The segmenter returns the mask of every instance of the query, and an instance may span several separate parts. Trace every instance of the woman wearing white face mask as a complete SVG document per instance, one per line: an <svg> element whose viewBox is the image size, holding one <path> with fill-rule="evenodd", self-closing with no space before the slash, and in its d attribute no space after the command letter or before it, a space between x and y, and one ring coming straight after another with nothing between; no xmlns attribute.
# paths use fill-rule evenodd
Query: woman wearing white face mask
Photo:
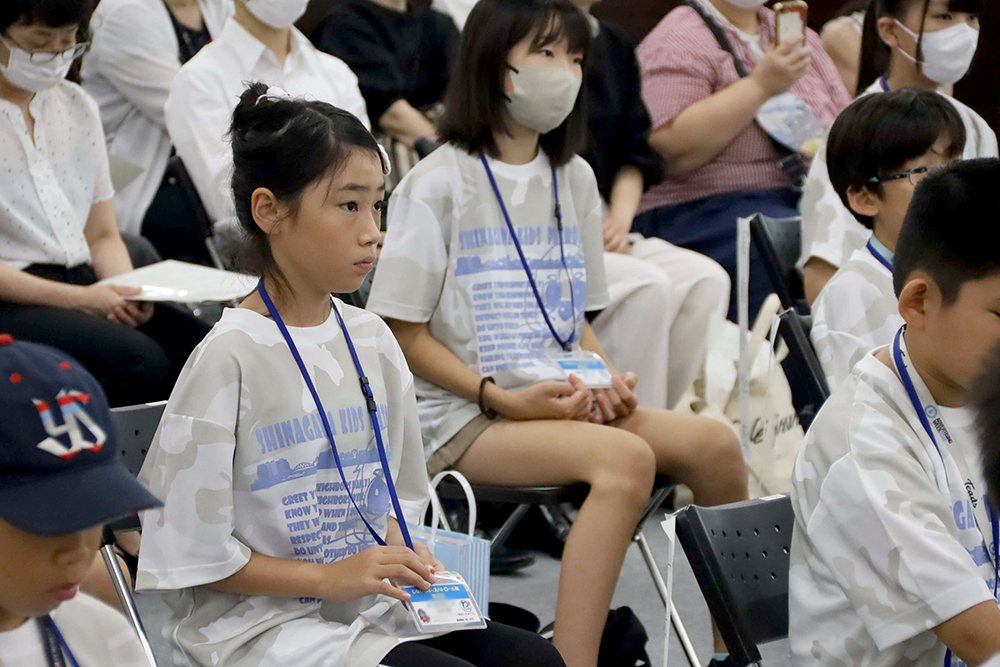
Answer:
<svg viewBox="0 0 1000 667"><path fill-rule="evenodd" d="M189 353L208 330L192 317L170 307L126 300L140 291L94 283L133 269L116 224L107 154L96 105L80 87L63 79L73 61L86 47L77 40L87 34L92 4L84 0L6 0L0 7L0 150L0 308L0 330L21 339L48 344L71 354L100 380L113 406L163 399Z"/></svg>
<svg viewBox="0 0 1000 667"><path fill-rule="evenodd" d="M235 0L235 15L226 22L221 33L184 66L174 79L165 107L166 126L178 154L188 170L211 219L215 222L232 219L234 214L230 184L231 157L225 137L233 109L247 81L263 80L296 96L307 96L347 110L369 127L365 104L360 92L357 78L343 61L317 50L293 25L306 10L309 0Z"/></svg>
<svg viewBox="0 0 1000 667"><path fill-rule="evenodd" d="M446 97L440 137L446 143L415 166L395 189L390 200L386 239L367 307L387 319L417 380L417 398L430 474L453 467L476 483L528 486L585 482L591 487L565 544L553 641L569 667L594 667L610 601L635 523L650 495L654 472L665 473L693 488L698 504L717 505L746 497L746 470L732 429L712 420L637 406L635 373L617 373L583 314L607 307L609 297L604 272L601 200L593 170L576 153L583 125L578 100L592 28L569 0L480 0L470 15ZM607 365L611 387L591 389L579 378L561 371L561 347L572 359Z"/></svg>
<svg viewBox="0 0 1000 667"><path fill-rule="evenodd" d="M768 101L785 92L798 98L803 112L812 116L814 125L828 127L850 100L836 69L813 30L801 35L784 36L782 43L776 43L773 12L763 7L763 0L694 0L671 11L638 46L636 53L642 68L643 96L654 123L650 143L666 158L667 179L644 195L633 229L647 236L657 236L676 245L704 253L723 265L736 285L736 218L759 212L774 217L796 216L801 175L786 167L808 159L808 147L802 147L803 157L777 145L756 119ZM751 261L750 300L751 319L765 296L773 290L760 261ZM728 313L735 320L737 291L734 287Z"/></svg>
<svg viewBox="0 0 1000 667"><path fill-rule="evenodd" d="M871 94L906 88L915 88L942 93L962 78L969 69L978 44L980 0L872 0L866 13L863 35L858 94ZM802 201L804 278L807 297L811 303L844 260L866 243L869 233L844 206L830 183L826 169L825 146L820 150L807 178ZM963 158L997 157L998 149L996 134L975 111L946 95L963 119L967 137Z"/></svg>

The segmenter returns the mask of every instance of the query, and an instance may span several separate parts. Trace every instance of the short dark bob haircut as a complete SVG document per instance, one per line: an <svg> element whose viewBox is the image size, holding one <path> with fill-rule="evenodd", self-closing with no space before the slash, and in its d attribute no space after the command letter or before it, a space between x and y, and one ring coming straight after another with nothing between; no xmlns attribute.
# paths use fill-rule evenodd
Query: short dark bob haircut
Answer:
<svg viewBox="0 0 1000 667"><path fill-rule="evenodd" d="M886 93L867 95L856 100L839 115L832 127L828 138L826 160L831 184L847 208L851 210L848 200L848 191L867 189L881 198L883 194L882 184L869 182L871 178L886 176L901 169L905 163L926 154L941 136L946 135L949 139L946 158L961 157L966 141L965 126L954 105L938 93L913 89L902 89ZM873 218L851 211L859 222L869 229L873 228Z"/></svg>
<svg viewBox="0 0 1000 667"><path fill-rule="evenodd" d="M925 271L940 289L944 307L954 305L965 283L993 277L1000 273L1000 227L996 223L1000 216L1000 158L982 158L955 163L932 174L918 184L904 221L897 244L893 265L894 292L898 298L914 271Z"/></svg>
<svg viewBox="0 0 1000 667"><path fill-rule="evenodd" d="M74 25L79 26L77 41L81 42L89 40L89 23L96 6L97 0L1 0L0 5L0 34L6 34L9 28L19 21L29 25L40 25L52 28L59 28Z"/></svg>
<svg viewBox="0 0 1000 667"><path fill-rule="evenodd" d="M480 0L472 10L464 27L461 46L445 97L445 112L440 124L440 138L474 154L485 153L496 158L500 154L493 135L498 132L509 132L504 122L505 96L503 91L509 53L514 46L529 36L533 36L533 50L566 38L571 52L586 55L591 41L590 25L584 14L569 0ZM583 146L585 131L582 103L584 95L581 90L572 113L562 125L540 137L540 145L555 167L567 163Z"/></svg>

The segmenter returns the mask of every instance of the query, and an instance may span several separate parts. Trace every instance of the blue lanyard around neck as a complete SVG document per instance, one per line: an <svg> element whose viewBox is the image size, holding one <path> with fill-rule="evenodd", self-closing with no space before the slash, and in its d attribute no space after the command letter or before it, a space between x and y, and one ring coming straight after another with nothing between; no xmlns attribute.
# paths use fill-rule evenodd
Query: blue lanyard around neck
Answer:
<svg viewBox="0 0 1000 667"><path fill-rule="evenodd" d="M874 256L876 260L886 268L891 274L893 270L893 266L894 254L889 251L873 234L870 238L866 246L869 252Z"/></svg>
<svg viewBox="0 0 1000 667"><path fill-rule="evenodd" d="M905 325L899 329L894 339L892 347L892 353L896 368L910 401L918 415L921 425L933 443L941 459L945 472L947 483L947 470L944 457L938 444L937 438L927 418L927 411L931 410L933 414L940 412L939 408L933 404L925 406L921 399L911 376L907 359L908 355L904 350L903 334L906 329ZM994 549L1000 548L1000 523L994 511L984 499L994 545ZM992 557L994 565L994 577L993 596L996 601L1000 579L1000 554L989 552L989 546L984 539L988 557ZM944 666L950 667L952 663L952 653L950 649L946 651ZM984 527L979 525L981 534ZM977 526L980 521L976 518Z"/></svg>
<svg viewBox="0 0 1000 667"><path fill-rule="evenodd" d="M559 238L561 262L568 279L572 314L572 330L568 339L563 339L556 330L546 309L512 223L491 169L485 156L481 154L481 160L487 174L520 260L527 276L538 306L548 327L554 338L564 351L569 351L576 337L576 318L575 299L572 280L567 264L564 250L563 237L563 224L558 189L556 170L552 167L553 188L555 201L555 214Z"/></svg>
<svg viewBox="0 0 1000 667"><path fill-rule="evenodd" d="M319 416L330 444L336 465L346 492L359 516L379 546L386 546L385 541L370 524L356 503L342 466L329 421L314 384L284 322L268 294L261 279L256 287L271 316L281 332L296 362L309 391L319 412ZM387 457L380 430L377 414L377 408L368 379L364 373L352 341L339 310L331 298L331 307L337 318L356 369L374 432L381 465L397 520L406 546L412 550L413 544L403 515L390 471Z"/></svg>
<svg viewBox="0 0 1000 667"><path fill-rule="evenodd" d="M64 653L72 667L79 667L78 663L68 646L63 636L50 615L37 618L42 638L46 659L48 667L65 667Z"/></svg>
<svg viewBox="0 0 1000 667"><path fill-rule="evenodd" d="M888 84L885 76L881 76L883 77L880 77L879 82L884 92L891 92L890 88Z"/></svg>

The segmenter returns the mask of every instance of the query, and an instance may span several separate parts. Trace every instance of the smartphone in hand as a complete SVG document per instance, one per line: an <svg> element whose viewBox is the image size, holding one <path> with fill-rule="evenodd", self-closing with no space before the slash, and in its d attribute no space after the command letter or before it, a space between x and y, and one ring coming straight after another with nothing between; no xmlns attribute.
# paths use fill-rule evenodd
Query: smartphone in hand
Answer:
<svg viewBox="0 0 1000 667"><path fill-rule="evenodd" d="M807 24L808 6L803 0L787 0L775 4L773 8L775 15L775 42L779 43L804 37Z"/></svg>

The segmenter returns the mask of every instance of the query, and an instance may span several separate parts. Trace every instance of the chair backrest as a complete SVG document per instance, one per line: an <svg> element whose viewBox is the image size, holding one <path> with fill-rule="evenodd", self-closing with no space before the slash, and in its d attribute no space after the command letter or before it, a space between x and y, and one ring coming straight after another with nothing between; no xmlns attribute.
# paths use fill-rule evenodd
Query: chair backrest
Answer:
<svg viewBox="0 0 1000 667"><path fill-rule="evenodd" d="M793 309L789 309L780 316L781 324L779 329L791 353L799 356L804 360L816 399L821 403L829 397L830 392L825 375L809 335L812 323L811 317L803 315Z"/></svg>
<svg viewBox="0 0 1000 667"><path fill-rule="evenodd" d="M709 508L690 506L678 513L676 526L677 536L685 552L714 619L735 663L741 667L761 660L757 644L788 637L788 581L789 555L794 517L789 497L782 495Z"/></svg>
<svg viewBox="0 0 1000 667"><path fill-rule="evenodd" d="M116 428L117 442L119 453L129 469L136 476L142 465L162 416L167 401L157 402L111 409L112 419Z"/></svg>
<svg viewBox="0 0 1000 667"><path fill-rule="evenodd" d="M796 266L801 250L801 217L783 218L771 218L757 213L750 221L751 239L757 248L775 292L779 297L783 308L804 308L805 296L802 278Z"/></svg>

